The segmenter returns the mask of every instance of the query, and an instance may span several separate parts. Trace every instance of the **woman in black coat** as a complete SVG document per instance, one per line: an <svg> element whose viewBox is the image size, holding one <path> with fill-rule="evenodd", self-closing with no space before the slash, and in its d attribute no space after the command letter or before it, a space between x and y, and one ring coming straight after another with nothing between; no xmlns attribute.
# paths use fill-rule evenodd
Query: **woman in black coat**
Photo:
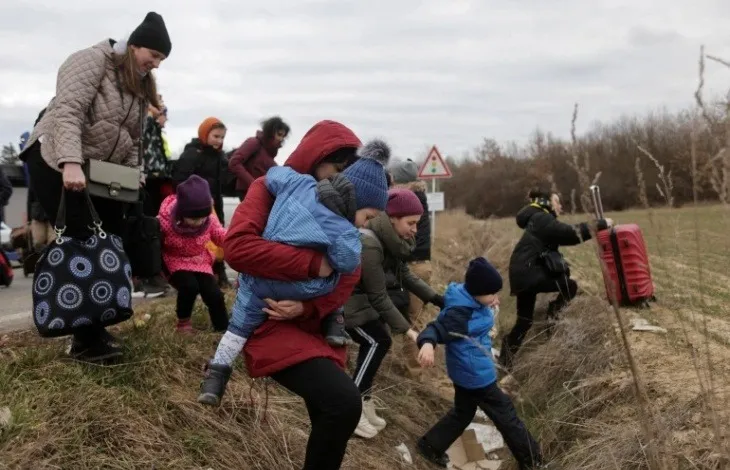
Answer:
<svg viewBox="0 0 730 470"><path fill-rule="evenodd" d="M569 269L560 252L558 247L577 245L590 239L592 235L588 223L572 225L557 220L563 209L558 194L540 190L532 190L529 195L531 202L517 213L516 224L525 231L514 249L510 258L509 273L511 293L517 297L517 320L510 333L503 338L500 359L502 366L509 368L527 333L532 326L537 294L557 292L556 298L549 303L547 314L551 319L574 298L577 292L577 283L571 278ZM601 219L596 222L596 229L601 230L610 227L614 222L610 219Z"/></svg>

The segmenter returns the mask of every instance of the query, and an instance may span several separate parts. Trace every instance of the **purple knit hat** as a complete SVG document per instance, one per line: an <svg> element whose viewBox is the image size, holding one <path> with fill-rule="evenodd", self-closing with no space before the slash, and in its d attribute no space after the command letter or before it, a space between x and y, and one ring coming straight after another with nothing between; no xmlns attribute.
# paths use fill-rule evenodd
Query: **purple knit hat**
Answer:
<svg viewBox="0 0 730 470"><path fill-rule="evenodd" d="M393 188L388 191L388 200L386 208L386 213L391 217L402 217L414 215L422 215L424 211L423 206L418 197L413 191L403 188Z"/></svg>
<svg viewBox="0 0 730 470"><path fill-rule="evenodd" d="M210 215L212 211L212 201L208 182L204 179L196 175L192 175L186 180L178 185L176 191L177 196L176 213L177 217L198 218L206 217Z"/></svg>

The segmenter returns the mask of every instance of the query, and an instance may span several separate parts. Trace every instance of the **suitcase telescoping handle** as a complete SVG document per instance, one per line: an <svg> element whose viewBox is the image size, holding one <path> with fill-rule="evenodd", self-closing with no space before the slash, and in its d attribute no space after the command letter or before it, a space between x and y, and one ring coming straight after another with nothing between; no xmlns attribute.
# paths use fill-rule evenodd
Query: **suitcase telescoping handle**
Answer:
<svg viewBox="0 0 730 470"><path fill-rule="evenodd" d="M604 219L604 214L600 192L598 185L593 185L589 188L590 190L593 204L595 213L597 219Z"/></svg>

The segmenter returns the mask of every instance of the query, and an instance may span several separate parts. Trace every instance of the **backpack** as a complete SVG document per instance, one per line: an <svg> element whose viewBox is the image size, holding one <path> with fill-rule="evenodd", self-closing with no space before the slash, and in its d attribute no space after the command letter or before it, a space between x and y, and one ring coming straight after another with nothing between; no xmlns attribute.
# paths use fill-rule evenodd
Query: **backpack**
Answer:
<svg viewBox="0 0 730 470"><path fill-rule="evenodd" d="M222 183L222 192L223 196L234 197L239 196L239 191L236 190L237 176L226 166L224 173L224 177ZM251 154L250 159L255 158L261 149L261 145L259 145L257 149ZM226 154L226 161L229 161L233 154L237 149L234 149Z"/></svg>
<svg viewBox="0 0 730 470"><path fill-rule="evenodd" d="M226 166L224 169L222 178L221 187L221 193L223 197L238 197L238 192L236 189L237 178L235 174ZM236 149L235 149L225 154L226 160L227 163Z"/></svg>

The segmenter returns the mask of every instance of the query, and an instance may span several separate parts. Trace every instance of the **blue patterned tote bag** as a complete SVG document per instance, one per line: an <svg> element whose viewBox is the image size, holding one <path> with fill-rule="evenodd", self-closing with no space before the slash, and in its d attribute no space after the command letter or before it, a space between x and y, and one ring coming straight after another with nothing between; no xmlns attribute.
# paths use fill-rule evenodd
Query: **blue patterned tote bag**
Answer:
<svg viewBox="0 0 730 470"><path fill-rule="evenodd" d="M133 312L131 302L132 276L130 263L124 251L122 239L103 230L101 221L94 207L87 188L85 200L93 220L93 234L85 240L75 239L63 235L66 229L66 205L65 190L62 191L55 227L57 238L43 252L37 262L33 285L33 319L41 337L57 337L71 334L79 327L112 325L129 319Z"/></svg>

